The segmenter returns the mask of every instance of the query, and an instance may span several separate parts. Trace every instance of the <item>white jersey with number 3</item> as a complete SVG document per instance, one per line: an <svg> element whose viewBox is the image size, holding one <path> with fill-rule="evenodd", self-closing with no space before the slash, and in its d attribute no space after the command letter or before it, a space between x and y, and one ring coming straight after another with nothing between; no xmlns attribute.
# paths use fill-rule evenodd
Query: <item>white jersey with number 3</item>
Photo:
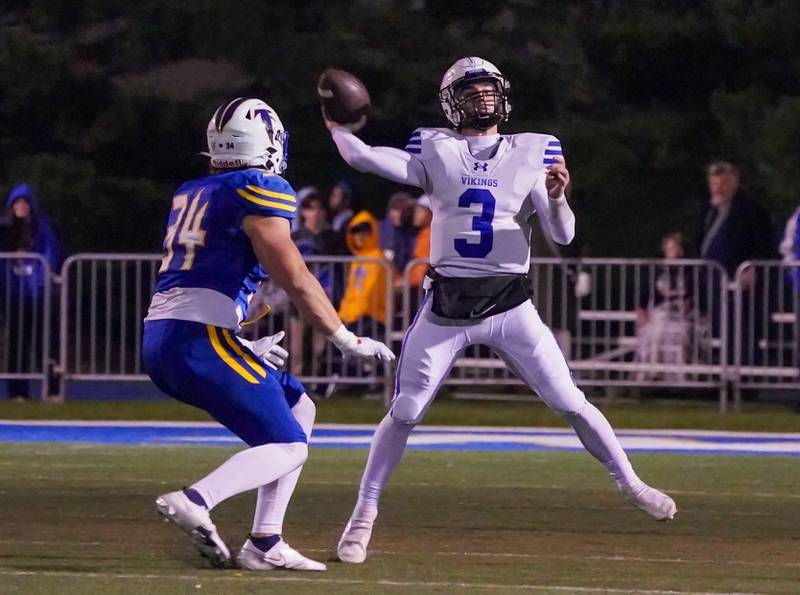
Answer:
<svg viewBox="0 0 800 595"><path fill-rule="evenodd" d="M431 199L433 215L431 234L431 263L441 275L452 277L476 277L503 274L525 274L529 271L531 217L540 205L536 204L536 196L546 197L545 168L562 154L560 141L551 135L530 133L498 136L495 151L486 159L478 159L471 153L467 138L449 129L419 128L413 133L405 149L421 162L425 171L424 189Z"/></svg>
<svg viewBox="0 0 800 595"><path fill-rule="evenodd" d="M344 127L334 127L331 134L342 157L357 170L376 174L397 182L420 187L430 196L433 213L430 261L440 274L450 277L478 277L508 274L525 274L529 271L531 216L537 211L543 228L556 243L567 244L573 239L575 219L565 197L549 198L546 187L547 168L562 158L561 142L552 135L532 133L468 137L446 128L420 128L414 131L404 150L387 147L370 147Z"/></svg>

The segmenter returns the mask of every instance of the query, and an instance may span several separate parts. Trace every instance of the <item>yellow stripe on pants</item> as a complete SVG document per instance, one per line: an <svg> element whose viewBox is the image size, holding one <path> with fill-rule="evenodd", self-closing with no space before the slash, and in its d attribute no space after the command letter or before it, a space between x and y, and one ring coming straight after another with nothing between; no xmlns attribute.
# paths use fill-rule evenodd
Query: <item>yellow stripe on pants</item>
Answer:
<svg viewBox="0 0 800 595"><path fill-rule="evenodd" d="M222 332L223 336L228 344L237 355L244 359L250 368L263 378L266 378L267 374L266 370L252 359L247 353L242 350L241 346L231 335L229 330L223 328Z"/></svg>
<svg viewBox="0 0 800 595"><path fill-rule="evenodd" d="M218 336L216 327L207 324L207 330L209 338L214 350L228 366L250 383L254 384L258 384L258 380L234 359L223 347Z"/></svg>

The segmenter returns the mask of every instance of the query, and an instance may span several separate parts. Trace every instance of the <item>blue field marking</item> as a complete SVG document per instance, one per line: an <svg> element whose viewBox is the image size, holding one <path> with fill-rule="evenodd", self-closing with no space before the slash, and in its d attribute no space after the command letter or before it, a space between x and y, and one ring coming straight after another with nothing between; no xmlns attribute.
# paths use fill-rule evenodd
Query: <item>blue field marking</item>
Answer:
<svg viewBox="0 0 800 595"><path fill-rule="evenodd" d="M0 420L0 442L11 443L32 442L125 445L198 445L207 446L242 445L241 441L220 425L212 422L97 422L75 421L22 421ZM800 433L774 433L679 430L622 430L617 433L624 448L630 452L690 454L732 454L787 456L800 456ZM582 451L582 447L572 430L555 428L444 427L424 426L414 430L409 439L409 448L424 450L507 451ZM311 443L314 448L368 448L375 426L360 425L321 424L315 428Z"/></svg>

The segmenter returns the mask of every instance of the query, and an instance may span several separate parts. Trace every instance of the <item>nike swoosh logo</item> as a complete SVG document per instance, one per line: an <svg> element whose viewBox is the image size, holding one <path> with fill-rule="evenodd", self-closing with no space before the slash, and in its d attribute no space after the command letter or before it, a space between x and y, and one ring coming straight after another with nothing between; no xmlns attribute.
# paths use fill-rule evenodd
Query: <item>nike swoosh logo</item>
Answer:
<svg viewBox="0 0 800 595"><path fill-rule="evenodd" d="M496 307L496 304L493 304L488 307L478 312L473 311L470 315L471 318L480 318L484 316L490 311Z"/></svg>
<svg viewBox="0 0 800 595"><path fill-rule="evenodd" d="M286 562L283 556L281 554L280 556L274 557L264 557L265 561L276 566L285 566Z"/></svg>

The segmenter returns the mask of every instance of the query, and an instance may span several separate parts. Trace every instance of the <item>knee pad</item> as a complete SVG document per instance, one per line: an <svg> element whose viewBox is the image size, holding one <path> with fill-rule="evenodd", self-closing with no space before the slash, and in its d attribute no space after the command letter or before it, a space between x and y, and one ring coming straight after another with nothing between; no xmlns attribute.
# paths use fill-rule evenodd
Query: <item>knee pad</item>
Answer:
<svg viewBox="0 0 800 595"><path fill-rule="evenodd" d="M294 443L282 445L301 461L300 464L304 464L308 457L308 447L306 443Z"/></svg>
<svg viewBox="0 0 800 595"><path fill-rule="evenodd" d="M316 407L312 399L303 393L291 410L293 415L305 433L306 437L310 439L311 432L313 427L316 411Z"/></svg>
<svg viewBox="0 0 800 595"><path fill-rule="evenodd" d="M581 417L582 414L586 409L589 404L588 400L584 397L583 401L580 406L566 411L555 411L560 416L566 418L570 418Z"/></svg>
<svg viewBox="0 0 800 595"><path fill-rule="evenodd" d="M414 425L418 423L426 411L427 400L402 395L395 398L392 404L390 413L393 421L402 424Z"/></svg>

